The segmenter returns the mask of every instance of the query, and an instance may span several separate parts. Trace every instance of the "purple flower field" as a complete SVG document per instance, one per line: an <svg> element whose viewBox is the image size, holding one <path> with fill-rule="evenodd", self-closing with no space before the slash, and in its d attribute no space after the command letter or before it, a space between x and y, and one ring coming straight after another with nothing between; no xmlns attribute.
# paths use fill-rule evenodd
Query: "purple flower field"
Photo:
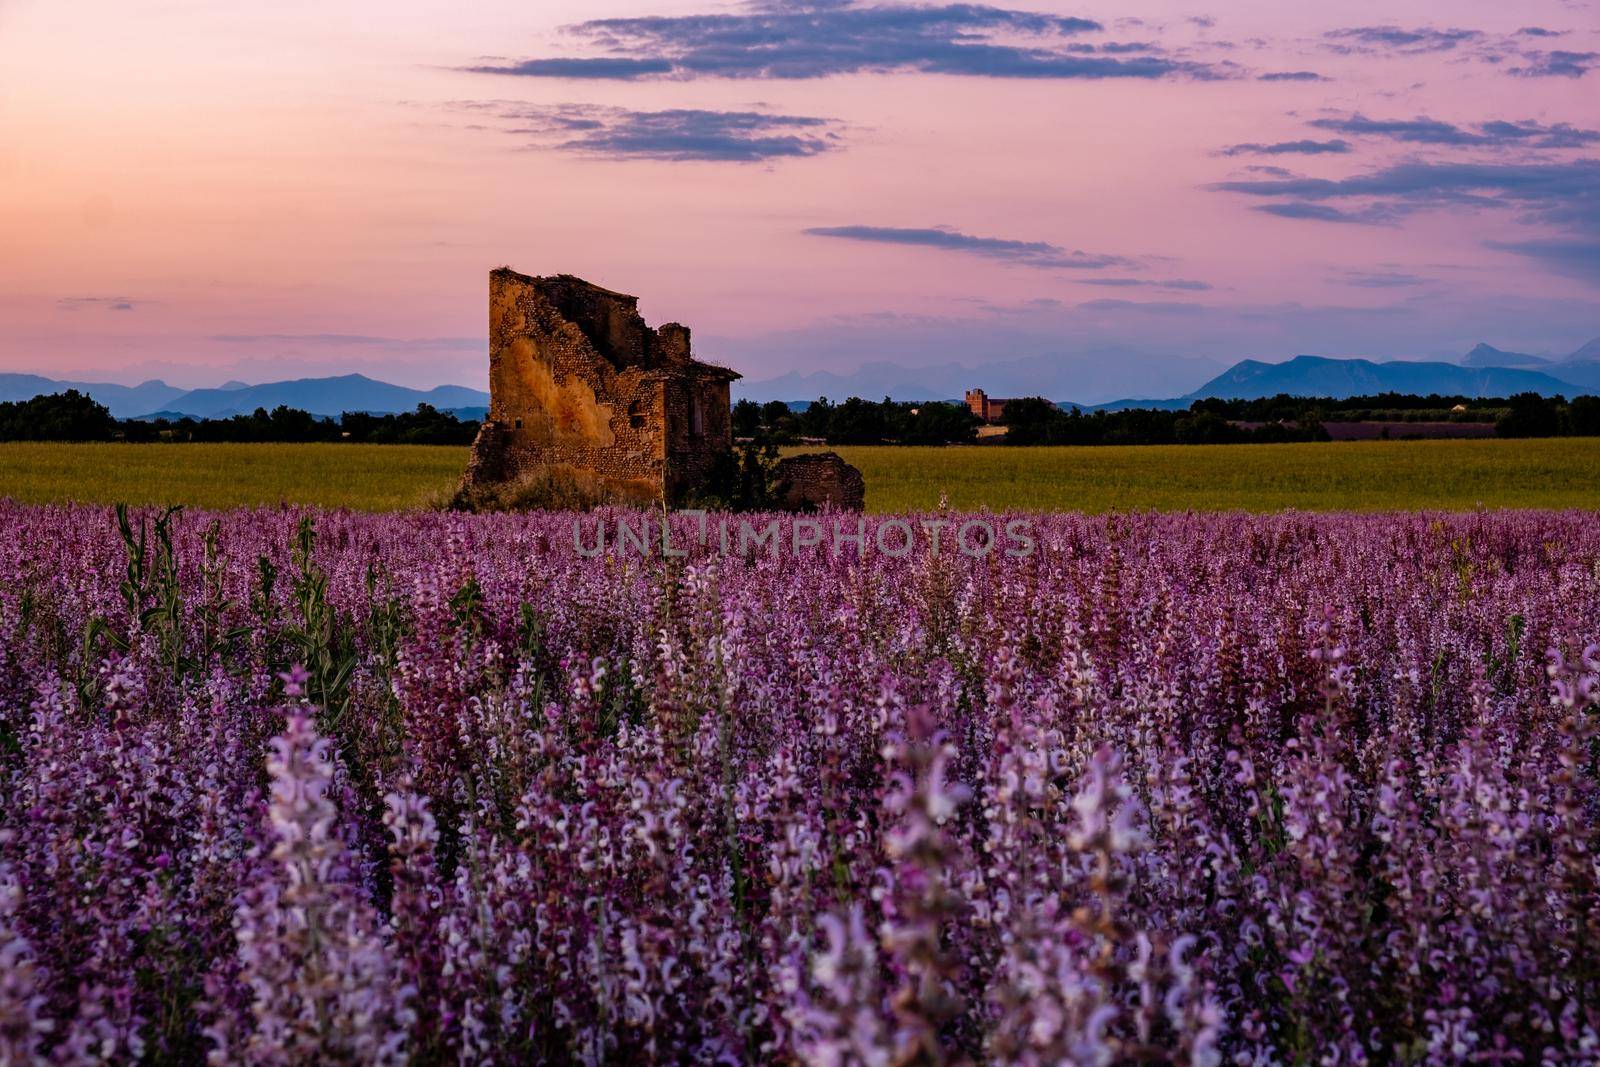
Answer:
<svg viewBox="0 0 1600 1067"><path fill-rule="evenodd" d="M1600 1059L1600 524L1592 513L1035 517L1030 556L798 554L580 555L569 516L361 515L288 511L172 514L0 506L0 1062L707 1063L1577 1063Z"/></svg>

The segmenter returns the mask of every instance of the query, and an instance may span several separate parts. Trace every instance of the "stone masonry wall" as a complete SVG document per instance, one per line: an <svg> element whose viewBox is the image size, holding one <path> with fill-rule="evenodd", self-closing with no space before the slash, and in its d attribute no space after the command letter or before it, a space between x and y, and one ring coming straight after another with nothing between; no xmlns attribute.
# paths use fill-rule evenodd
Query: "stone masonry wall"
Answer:
<svg viewBox="0 0 1600 1067"><path fill-rule="evenodd" d="M727 382L738 375L691 359L689 329L674 322L652 331L638 313L636 299L566 275L535 279L503 267L490 275L489 326L491 404L463 486L510 480L536 467L566 464L669 500L702 481L714 460L732 446Z"/></svg>
<svg viewBox="0 0 1600 1067"><path fill-rule="evenodd" d="M775 490L780 508L791 511L805 511L827 509L858 511L864 508L865 487L864 478L858 469L844 461L836 452L809 453L782 459L775 468Z"/></svg>
<svg viewBox="0 0 1600 1067"><path fill-rule="evenodd" d="M661 382L644 367L647 331L632 299L591 287L566 286L550 294L533 280L509 271L495 271L490 283L490 419L499 424L505 458L502 477L510 479L534 465L567 464L616 479L648 481L659 490L664 475L665 447L662 419ZM549 298L553 295L567 306L564 310ZM574 322L563 310L582 319Z"/></svg>
<svg viewBox="0 0 1600 1067"><path fill-rule="evenodd" d="M669 495L675 497L695 485L703 484L713 464L731 448L732 436L728 386L726 380L691 378L668 381L665 389L666 423L668 430L668 458L666 478Z"/></svg>

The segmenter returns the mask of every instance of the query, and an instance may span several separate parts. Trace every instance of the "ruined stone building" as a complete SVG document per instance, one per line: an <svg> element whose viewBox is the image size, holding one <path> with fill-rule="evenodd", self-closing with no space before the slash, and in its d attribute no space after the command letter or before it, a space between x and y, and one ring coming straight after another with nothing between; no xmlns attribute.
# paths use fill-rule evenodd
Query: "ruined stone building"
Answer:
<svg viewBox="0 0 1600 1067"><path fill-rule="evenodd" d="M489 297L490 409L472 451L463 489L508 482L540 468L567 467L596 474L623 497L675 500L703 482L713 463L731 447L730 383L741 375L691 358L689 329L673 322L651 330L637 311L637 298L613 292L568 274L534 278L502 267L491 272Z"/></svg>

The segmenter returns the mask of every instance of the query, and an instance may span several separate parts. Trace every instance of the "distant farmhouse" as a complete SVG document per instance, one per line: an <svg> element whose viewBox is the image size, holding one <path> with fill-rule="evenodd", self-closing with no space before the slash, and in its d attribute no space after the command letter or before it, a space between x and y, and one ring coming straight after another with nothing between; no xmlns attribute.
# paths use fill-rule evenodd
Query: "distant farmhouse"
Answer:
<svg viewBox="0 0 1600 1067"><path fill-rule="evenodd" d="M673 322L651 330L637 311L637 297L616 293L570 275L532 277L501 267L490 274L489 327L491 399L488 414L476 441L462 487L467 490L513 481L537 470L560 466L590 472L624 495L675 501L703 484L714 463L731 448L730 383L739 373L691 358L689 328Z"/></svg>

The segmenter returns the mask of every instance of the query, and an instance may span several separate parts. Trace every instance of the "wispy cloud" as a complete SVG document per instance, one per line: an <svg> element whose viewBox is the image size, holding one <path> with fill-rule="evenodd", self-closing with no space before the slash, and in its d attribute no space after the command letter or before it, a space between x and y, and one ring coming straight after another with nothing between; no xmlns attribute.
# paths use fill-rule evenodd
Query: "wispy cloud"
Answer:
<svg viewBox="0 0 1600 1067"><path fill-rule="evenodd" d="M1305 70L1268 72L1257 75L1257 80L1265 82L1318 82L1328 80L1316 72Z"/></svg>
<svg viewBox="0 0 1600 1067"><path fill-rule="evenodd" d="M1453 50L1464 44L1481 40L1485 36L1481 31L1455 28L1437 29L1427 27L1405 28L1393 25L1380 25L1336 29L1323 34L1328 49L1342 53L1391 51L1403 54L1418 54Z"/></svg>
<svg viewBox="0 0 1600 1067"><path fill-rule="evenodd" d="M1365 175L1336 180L1305 178L1270 181L1233 181L1218 184L1217 189L1267 197L1292 197L1315 200L1361 197L1392 198L1410 204L1484 204L1486 194L1503 197L1506 202L1526 205L1552 220L1600 227L1600 160L1579 160L1566 163L1534 164L1444 163L1406 163Z"/></svg>
<svg viewBox="0 0 1600 1067"><path fill-rule="evenodd" d="M1082 284L1116 288L1151 288L1172 291L1209 291L1214 288L1211 284L1203 281L1190 279L1168 279L1162 280L1119 277L1109 278L1083 278L1077 280Z"/></svg>
<svg viewBox="0 0 1600 1067"><path fill-rule="evenodd" d="M578 79L630 80L669 74L675 69L673 63L664 59L617 57L564 57L524 60L509 67L490 65L468 66L465 70L478 73L516 74L525 76Z"/></svg>
<svg viewBox="0 0 1600 1067"><path fill-rule="evenodd" d="M807 235L864 242L920 247L968 253L1017 265L1045 269L1075 269L1094 270L1135 265L1135 261L1126 257L1069 250L1050 243L968 235L947 227L909 228L860 225L814 227L802 231Z"/></svg>
<svg viewBox="0 0 1600 1067"><path fill-rule="evenodd" d="M1080 311L1111 312L1164 316L1202 316L1205 312L1205 307L1199 304L1168 301L1136 301L1110 298L1088 301L1077 306Z"/></svg>
<svg viewBox="0 0 1600 1067"><path fill-rule="evenodd" d="M57 300L57 307L62 310L72 312L89 309L96 309L117 312L133 311L139 306L149 302L133 300L125 297L64 297Z"/></svg>
<svg viewBox="0 0 1600 1067"><path fill-rule="evenodd" d="M1523 77L1554 77L1579 78L1600 67L1600 54L1592 51L1558 51L1530 51L1523 54L1524 65L1509 68L1511 73Z"/></svg>
<svg viewBox="0 0 1600 1067"><path fill-rule="evenodd" d="M1480 136L1503 145L1542 148L1576 148L1600 143L1600 131L1576 128L1566 123L1543 125L1530 119L1514 122L1501 120L1482 123L1476 127Z"/></svg>
<svg viewBox="0 0 1600 1067"><path fill-rule="evenodd" d="M1347 271L1332 280L1339 284L1361 288L1382 289L1415 287L1430 284L1429 279L1411 273L1384 271Z"/></svg>
<svg viewBox="0 0 1600 1067"><path fill-rule="evenodd" d="M1292 141L1267 143L1243 143L1230 146L1222 150L1223 156L1257 155L1328 154L1341 154L1350 152L1352 148L1350 142L1340 139L1322 141L1304 139Z"/></svg>
<svg viewBox="0 0 1600 1067"><path fill-rule="evenodd" d="M1339 54L1356 54L1409 56L1459 51L1480 62L1497 66L1511 75L1530 78L1556 77L1579 78L1600 67L1600 54L1592 51L1542 50L1534 46L1536 42L1551 40L1565 36L1566 32L1537 26L1524 27L1511 34L1491 34L1471 29L1405 28L1391 25L1344 28L1323 34L1323 47Z"/></svg>
<svg viewBox="0 0 1600 1067"><path fill-rule="evenodd" d="M1543 238L1518 241L1486 241L1486 248L1509 252L1541 261L1550 269L1558 273L1586 280L1600 285L1600 238Z"/></svg>
<svg viewBox="0 0 1600 1067"><path fill-rule="evenodd" d="M1384 221L1429 208L1503 209L1516 211L1524 221L1561 232L1561 237L1534 236L1524 240L1493 243L1491 247L1537 259L1553 270L1600 284L1600 160L1585 159L1559 163L1406 163L1367 174L1337 180L1306 178L1221 182L1213 188L1275 201L1257 209L1279 216L1337 222Z"/></svg>
<svg viewBox="0 0 1600 1067"><path fill-rule="evenodd" d="M268 333L264 334L218 334L209 336L209 340L228 344L251 345L375 348L432 352L483 350L486 343L482 337L395 338L379 336L327 333Z"/></svg>
<svg viewBox="0 0 1600 1067"><path fill-rule="evenodd" d="M1355 211L1344 210L1325 204L1302 201L1290 201L1258 205L1254 210L1283 218L1352 224L1373 225L1389 221L1389 216L1382 212L1370 209Z"/></svg>
<svg viewBox="0 0 1600 1067"><path fill-rule="evenodd" d="M475 72L516 76L631 80L650 77L804 79L865 72L918 72L1000 78L1065 79L1216 77L1224 68L1170 57L1149 44L1088 44L1074 39L1104 28L1090 19L964 3L923 6L861 3L856 0L814 0L810 3L752 2L733 13L593 19L566 28L570 35L601 56L535 58L467 67Z"/></svg>
<svg viewBox="0 0 1600 1067"><path fill-rule="evenodd" d="M1317 119L1309 123L1312 127L1349 136L1380 137L1407 143L1452 146L1555 149L1583 147L1600 142L1600 131L1581 129L1565 123L1546 125L1533 120L1484 122L1469 128L1426 117L1398 120L1372 119L1358 113L1346 117Z"/></svg>
<svg viewBox="0 0 1600 1067"><path fill-rule="evenodd" d="M842 144L834 119L757 112L690 109L640 111L581 104L535 106L497 102L457 102L454 109L490 113L502 122L504 132L527 138L536 146L608 158L751 163L783 158L813 156Z"/></svg>

